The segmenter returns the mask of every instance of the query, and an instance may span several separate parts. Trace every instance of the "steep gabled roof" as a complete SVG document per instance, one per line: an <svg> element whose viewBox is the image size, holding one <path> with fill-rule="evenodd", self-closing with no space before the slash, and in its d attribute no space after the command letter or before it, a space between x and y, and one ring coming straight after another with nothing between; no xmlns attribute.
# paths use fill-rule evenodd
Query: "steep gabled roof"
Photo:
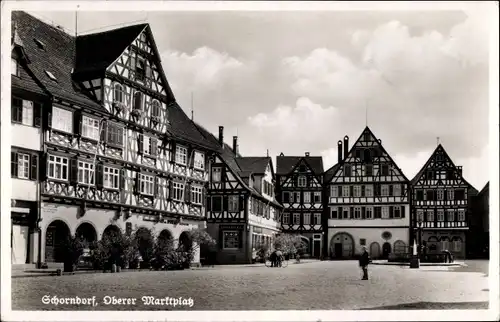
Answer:
<svg viewBox="0 0 500 322"><path fill-rule="evenodd" d="M414 185L418 182L421 177L425 172L431 162L439 152L443 153L445 158L448 159L452 166L456 168L456 166L451 158L446 151L442 145L443 144L439 144L425 163L424 165L414 177L411 181L411 184ZM465 182L472 190L470 190L471 195L472 194L477 194L477 189L476 189L464 178L462 173L462 178Z"/></svg>
<svg viewBox="0 0 500 322"><path fill-rule="evenodd" d="M241 171L246 172L250 172L254 174L264 174L268 165L271 161L271 157L238 157L235 159L241 170Z"/></svg>
<svg viewBox="0 0 500 322"><path fill-rule="evenodd" d="M276 174L279 175L285 175L290 173L297 165L303 159L313 172L318 175L323 173L324 170L323 165L323 161L321 156L277 156L276 167L277 167Z"/></svg>
<svg viewBox="0 0 500 322"><path fill-rule="evenodd" d="M100 104L94 101L81 91L76 83L73 82L72 75L72 71L74 66L75 48L75 42L74 38L63 31L44 22L22 11L12 11L12 23L17 26L16 30L30 61L30 68L37 80L39 80L51 95L65 99L77 104L81 104L96 109L104 111ZM52 74L56 80L51 79L48 73Z"/></svg>
<svg viewBox="0 0 500 322"><path fill-rule="evenodd" d="M324 176L324 182L327 183L331 181L331 180L334 176L340 166L340 163L338 163L336 164L325 171Z"/></svg>
<svg viewBox="0 0 500 322"><path fill-rule="evenodd" d="M488 181L478 194L481 195L486 194L484 193L489 193L489 181Z"/></svg>

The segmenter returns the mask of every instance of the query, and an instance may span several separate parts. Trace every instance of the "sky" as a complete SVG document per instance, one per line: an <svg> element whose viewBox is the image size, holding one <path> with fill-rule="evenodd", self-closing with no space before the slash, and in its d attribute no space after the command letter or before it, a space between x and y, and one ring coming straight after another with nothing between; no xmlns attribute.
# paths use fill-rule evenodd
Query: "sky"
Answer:
<svg viewBox="0 0 500 322"><path fill-rule="evenodd" d="M239 149L244 156L266 156L267 150L274 159L278 154L323 156L325 170L334 165L337 159L337 141L348 134L351 147L367 124L410 180L428 160L439 141L457 165L463 166L464 176L479 191L489 179L489 83L489 21L478 11L354 11L296 12L291 11L171 12L84 12L78 13L78 34L85 34L137 23L150 23L164 70L177 100L188 116L194 109L194 120L216 134L220 125L224 126L225 141L231 144L233 135L238 135ZM33 15L63 27L71 33L75 31L75 12L31 11Z"/></svg>

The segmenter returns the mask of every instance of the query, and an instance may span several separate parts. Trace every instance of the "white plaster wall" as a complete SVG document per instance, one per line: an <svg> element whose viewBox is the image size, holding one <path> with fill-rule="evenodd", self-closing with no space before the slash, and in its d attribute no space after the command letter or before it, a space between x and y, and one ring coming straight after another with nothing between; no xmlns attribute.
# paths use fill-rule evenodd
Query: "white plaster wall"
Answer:
<svg viewBox="0 0 500 322"><path fill-rule="evenodd" d="M392 235L391 239L387 240L391 245L392 252L394 249L394 243L399 240L403 241L408 247L409 241L409 228L397 228L385 227L383 228L328 228L328 249L330 254L330 249L333 245L331 243L333 237L338 233L348 233L353 237L355 246L355 254L359 254L363 248L360 244L360 239L366 239L366 247L370 248L370 244L373 242L378 242L380 246L380 250L382 251L382 246L387 241L382 238L382 233L386 231L390 232Z"/></svg>
<svg viewBox="0 0 500 322"><path fill-rule="evenodd" d="M272 219L272 215L270 219L267 219L263 217L254 215L250 213L249 216L249 224L259 227L265 228L273 230L278 231L280 227L279 223Z"/></svg>
<svg viewBox="0 0 500 322"><path fill-rule="evenodd" d="M11 123L12 143L13 146L21 147L23 148L40 151L41 149L40 143L41 137L41 132L40 128L15 123Z"/></svg>
<svg viewBox="0 0 500 322"><path fill-rule="evenodd" d="M24 200L29 201L37 201L37 182L29 180L12 178L12 199Z"/></svg>

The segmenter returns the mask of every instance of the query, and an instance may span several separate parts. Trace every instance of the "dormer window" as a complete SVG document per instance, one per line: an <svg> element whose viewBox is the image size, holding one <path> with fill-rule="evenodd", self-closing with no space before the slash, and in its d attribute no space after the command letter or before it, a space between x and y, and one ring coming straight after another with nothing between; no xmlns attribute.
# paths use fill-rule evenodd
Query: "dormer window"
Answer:
<svg viewBox="0 0 500 322"><path fill-rule="evenodd" d="M113 101L116 103L124 103L124 89L122 85L118 83L117 82L114 86L113 97Z"/></svg>
<svg viewBox="0 0 500 322"><path fill-rule="evenodd" d="M45 72L50 79L57 82L57 80L55 76L49 71L45 70Z"/></svg>
<svg viewBox="0 0 500 322"><path fill-rule="evenodd" d="M134 95L134 101L133 106L134 110L142 110L143 98L143 94L140 92L136 92Z"/></svg>
<svg viewBox="0 0 500 322"><path fill-rule="evenodd" d="M34 39L35 42L39 49L45 50L45 44L41 41L38 39Z"/></svg>
<svg viewBox="0 0 500 322"><path fill-rule="evenodd" d="M11 58L11 75L13 75L19 77L20 77L20 68L18 60L14 58Z"/></svg>

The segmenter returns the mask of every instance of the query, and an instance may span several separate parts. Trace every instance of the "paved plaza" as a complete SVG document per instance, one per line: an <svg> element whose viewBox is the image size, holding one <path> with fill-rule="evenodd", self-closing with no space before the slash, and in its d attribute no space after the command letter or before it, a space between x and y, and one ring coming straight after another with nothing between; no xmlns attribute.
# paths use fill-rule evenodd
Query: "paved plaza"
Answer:
<svg viewBox="0 0 500 322"><path fill-rule="evenodd" d="M12 278L12 310L228 310L291 310L393 309L486 309L489 293L487 271L488 261L475 262L463 268L425 267L418 269L396 266L370 265L370 281L360 280L360 272L356 261L326 261L300 264L291 264L286 268L277 268L238 266L227 266L179 271L158 272L140 271L133 272L81 274L58 276ZM41 303L44 296L63 298L73 297L88 298L96 297L97 306L69 304L57 305ZM140 299L144 296L151 296L158 300L166 297L184 299L184 305L147 305ZM109 297L135 299L135 304L104 305L105 296ZM191 307L186 299L192 298Z"/></svg>

